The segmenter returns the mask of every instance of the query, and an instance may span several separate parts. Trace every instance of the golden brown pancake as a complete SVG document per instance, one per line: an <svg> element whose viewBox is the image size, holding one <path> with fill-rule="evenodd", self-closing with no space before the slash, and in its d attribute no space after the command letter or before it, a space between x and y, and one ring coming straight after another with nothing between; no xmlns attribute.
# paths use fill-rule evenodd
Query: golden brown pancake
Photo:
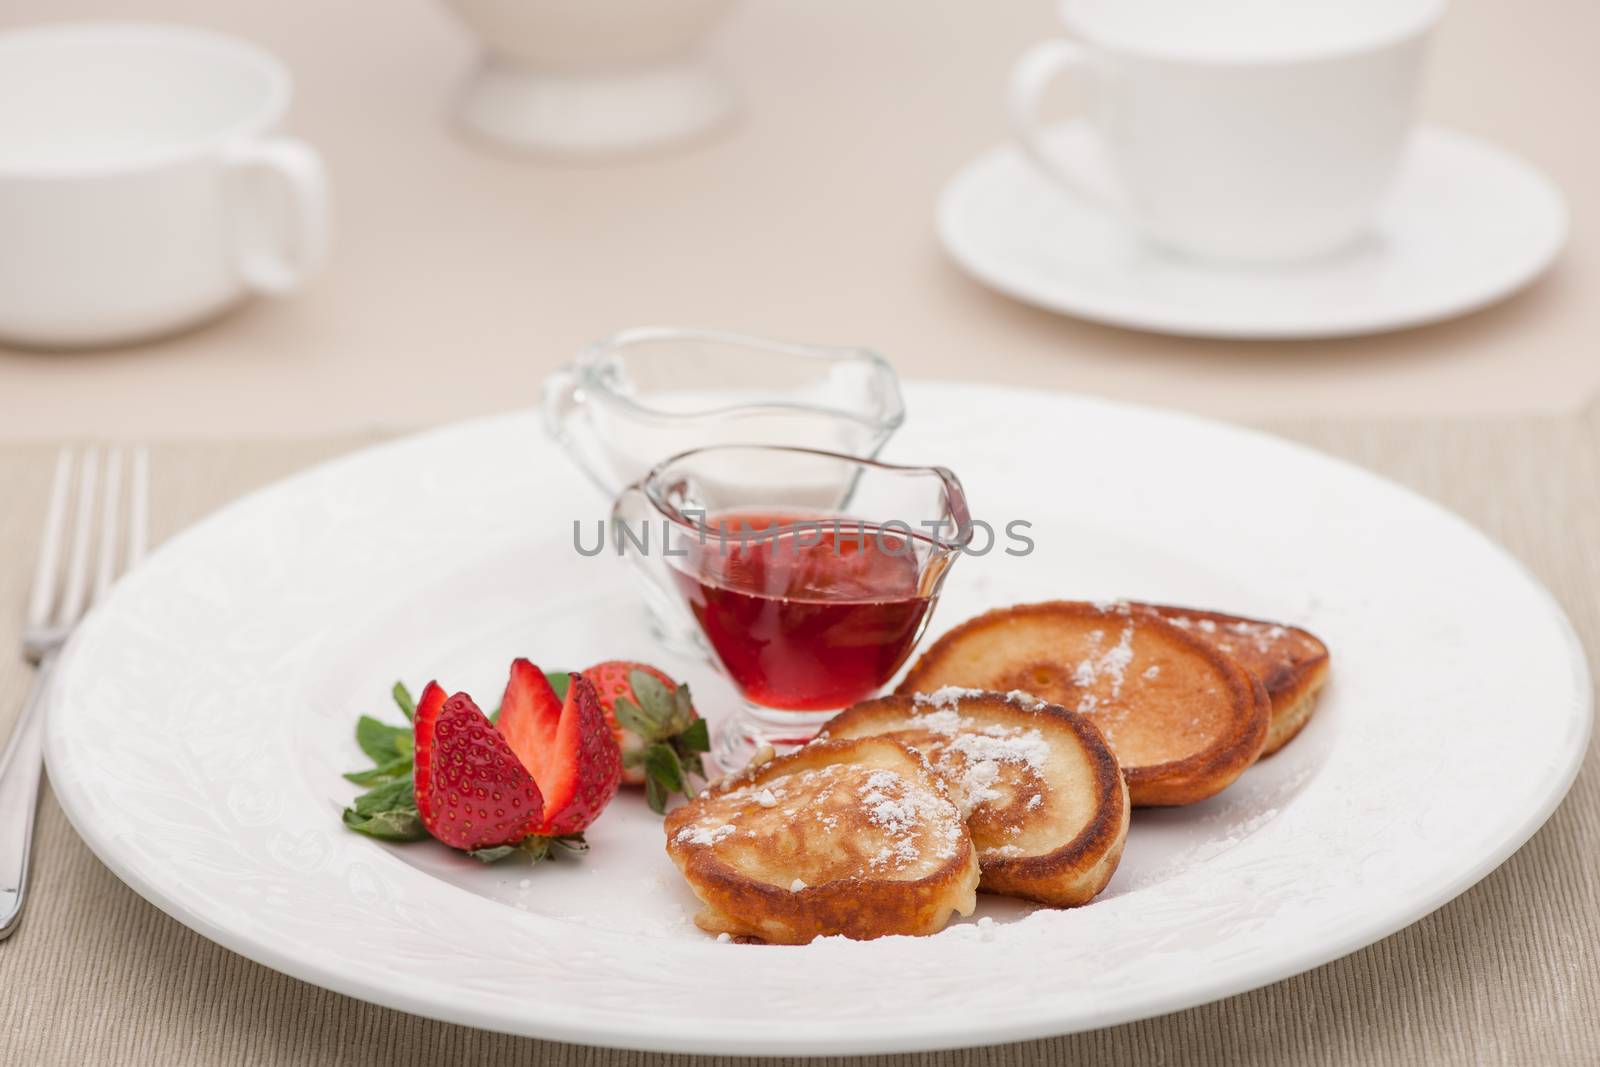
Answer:
<svg viewBox="0 0 1600 1067"><path fill-rule="evenodd" d="M942 930L953 913L972 914L979 874L976 851L944 783L929 768L924 758L888 738L817 742L713 786L666 817L667 851L705 907L694 920L706 932L778 944L804 944L819 936L838 935L863 940L894 934L925 935Z"/></svg>
<svg viewBox="0 0 1600 1067"><path fill-rule="evenodd" d="M837 738L880 736L896 740L925 755L934 771L946 781L965 816L981 867L980 889L1063 907L1085 904L1105 887L1120 860L1129 822L1129 797L1115 759L1097 729L1086 717L1020 692L1002 693L947 687L926 695L886 697L857 704L828 722L818 737Z"/></svg>
<svg viewBox="0 0 1600 1067"><path fill-rule="evenodd" d="M1309 720L1331 667L1327 645L1306 630L1273 622L1165 605L1136 605L1153 612L1231 656L1262 682L1271 703L1271 719L1262 757L1270 755L1292 740Z"/></svg>
<svg viewBox="0 0 1600 1067"><path fill-rule="evenodd" d="M1084 715L1097 726L1124 773L1133 806L1160 806L1192 803L1220 792L1258 758L1266 739L1271 705L1261 684L1233 659L1179 627L1129 605L1058 601L1010 607L985 613L950 630L925 652L895 691L899 694L930 693L945 686L1025 692Z"/></svg>

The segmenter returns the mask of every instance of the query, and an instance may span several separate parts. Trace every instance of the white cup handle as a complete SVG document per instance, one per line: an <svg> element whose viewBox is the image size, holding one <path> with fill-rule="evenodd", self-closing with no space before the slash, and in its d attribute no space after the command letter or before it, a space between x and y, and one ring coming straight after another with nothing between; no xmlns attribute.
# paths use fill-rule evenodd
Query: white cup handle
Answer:
<svg viewBox="0 0 1600 1067"><path fill-rule="evenodd" d="M229 151L226 175L231 186L230 207L234 234L233 255L241 279L251 290L270 295L290 294L316 272L325 256L328 231L328 185L321 157L307 144L293 139L276 138L239 144ZM263 183L273 183L281 189L288 208L283 224L288 232L272 233L261 198Z"/></svg>
<svg viewBox="0 0 1600 1067"><path fill-rule="evenodd" d="M1033 163L1043 172L1085 202L1118 215L1126 214L1126 206L1116 193L1087 180L1047 147L1042 137L1038 113L1040 99L1047 88L1061 73L1074 72L1091 84L1097 73L1098 59L1080 43L1065 39L1052 39L1037 43L1024 52L1013 68L1009 90L1008 110L1013 134Z"/></svg>

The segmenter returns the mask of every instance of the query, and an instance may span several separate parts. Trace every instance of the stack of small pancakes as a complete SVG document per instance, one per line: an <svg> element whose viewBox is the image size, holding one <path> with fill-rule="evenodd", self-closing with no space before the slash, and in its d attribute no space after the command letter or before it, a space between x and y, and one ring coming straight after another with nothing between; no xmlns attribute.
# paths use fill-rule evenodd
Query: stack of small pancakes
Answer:
<svg viewBox="0 0 1600 1067"><path fill-rule="evenodd" d="M835 716L810 744L718 783L667 817L667 851L706 907L695 919L704 930L742 940L794 944L833 934L859 939L938 932L954 913L972 914L976 889L1064 908L1087 903L1107 885L1120 860L1132 806L1182 806L1217 794L1260 758L1281 748L1306 725L1328 673L1328 650L1305 630L1257 620L1158 605L1056 601L994 610L949 630L911 668L893 696L863 702Z"/></svg>

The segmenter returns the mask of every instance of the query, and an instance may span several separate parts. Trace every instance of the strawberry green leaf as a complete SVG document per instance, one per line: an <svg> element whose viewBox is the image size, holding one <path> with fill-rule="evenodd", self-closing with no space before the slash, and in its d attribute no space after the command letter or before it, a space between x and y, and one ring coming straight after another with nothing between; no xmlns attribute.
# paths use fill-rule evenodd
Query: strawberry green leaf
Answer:
<svg viewBox="0 0 1600 1067"><path fill-rule="evenodd" d="M468 855L486 864L495 862L517 851L518 846L510 844L468 851Z"/></svg>
<svg viewBox="0 0 1600 1067"><path fill-rule="evenodd" d="M688 785L680 760L671 747L665 744L656 744L647 749L644 764L647 774L659 780L664 787L672 792L686 791Z"/></svg>
<svg viewBox="0 0 1600 1067"><path fill-rule="evenodd" d="M678 735L691 728L698 720L694 711L689 689L686 684L680 684L672 694L672 711L664 727L668 736Z"/></svg>
<svg viewBox="0 0 1600 1067"><path fill-rule="evenodd" d="M371 787L390 783L401 778L410 779L413 773L413 760L409 751L407 754L369 769L345 773L343 777L354 784Z"/></svg>
<svg viewBox="0 0 1600 1067"><path fill-rule="evenodd" d="M588 846L581 833L569 835L555 836L529 835L517 843L469 851L468 854L484 863L492 863L517 853L526 855L531 863L541 862L552 854L553 847L557 846L569 852L580 853L587 851Z"/></svg>
<svg viewBox="0 0 1600 1067"><path fill-rule="evenodd" d="M408 722L412 720L415 712L415 702L406 686L401 682L397 680L391 691L394 700Z"/></svg>
<svg viewBox="0 0 1600 1067"><path fill-rule="evenodd" d="M375 763L381 765L400 757L399 738L404 737L410 742L411 729L387 725L369 716L362 715L358 721L355 733L357 744Z"/></svg>
<svg viewBox="0 0 1600 1067"><path fill-rule="evenodd" d="M354 831L382 840L398 842L406 842L424 839L428 836L416 811L393 810L380 812L370 815L361 815L350 809L345 809L342 817L344 825Z"/></svg>
<svg viewBox="0 0 1600 1067"><path fill-rule="evenodd" d="M667 743L658 743L646 748L643 761L646 777L646 791L647 801L652 809L658 813L664 813L667 798L673 793L694 794L677 753Z"/></svg>
<svg viewBox="0 0 1600 1067"><path fill-rule="evenodd" d="M577 854L587 853L589 846L582 832L573 834L563 835L550 838L551 842L567 851Z"/></svg>
<svg viewBox="0 0 1600 1067"><path fill-rule="evenodd" d="M673 737L674 746L680 755L691 753L703 753L711 751L708 725L705 719L696 719Z"/></svg>
<svg viewBox="0 0 1600 1067"><path fill-rule="evenodd" d="M664 814L669 794L655 777L647 777L645 781L646 797L648 805L652 811L658 814Z"/></svg>
<svg viewBox="0 0 1600 1067"><path fill-rule="evenodd" d="M614 701L612 711L619 725L638 736L647 743L658 740L659 724L650 718L646 712L638 705L624 697L619 696Z"/></svg>
<svg viewBox="0 0 1600 1067"><path fill-rule="evenodd" d="M379 786L356 798L351 808L345 809L342 815L343 824L352 830L380 839L391 841L406 841L419 840L427 836L417 811L411 778L405 777Z"/></svg>
<svg viewBox="0 0 1600 1067"><path fill-rule="evenodd" d="M405 810L416 811L416 805L412 779L403 778L379 786L357 797L353 802L353 810L360 815L372 815L386 811Z"/></svg>
<svg viewBox="0 0 1600 1067"><path fill-rule="evenodd" d="M567 690L570 683L570 672L545 672L548 681L559 700L565 700Z"/></svg>
<svg viewBox="0 0 1600 1067"><path fill-rule="evenodd" d="M647 741L658 740L675 732L671 727L676 708L673 691L656 677L644 671L635 669L628 673L628 683L634 697L646 720L653 724L648 732L641 732L640 736Z"/></svg>

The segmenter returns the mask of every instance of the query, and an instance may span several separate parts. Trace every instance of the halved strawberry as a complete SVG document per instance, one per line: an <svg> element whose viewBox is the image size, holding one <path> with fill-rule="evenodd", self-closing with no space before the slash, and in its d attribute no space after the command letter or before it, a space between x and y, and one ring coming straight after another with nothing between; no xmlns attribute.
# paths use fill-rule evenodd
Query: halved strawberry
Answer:
<svg viewBox="0 0 1600 1067"><path fill-rule="evenodd" d="M624 782L646 785L648 802L656 811L664 811L667 795L680 792L692 796L689 774L705 777L700 755L710 748L706 726L694 709L688 688L652 666L631 661L606 661L583 672L596 686L601 706L622 752Z"/></svg>
<svg viewBox="0 0 1600 1067"><path fill-rule="evenodd" d="M432 810L431 765L435 731L438 716L446 699L446 694L436 681L429 681L413 711L413 787L419 815L426 829L431 827Z"/></svg>
<svg viewBox="0 0 1600 1067"><path fill-rule="evenodd" d="M497 725L508 746L536 781L544 798L544 819L529 832L553 837L579 833L594 821L618 791L621 778L621 757L591 682L580 673L570 674L565 702L558 699L545 674L525 658L513 662Z"/></svg>
<svg viewBox="0 0 1600 1067"><path fill-rule="evenodd" d="M430 834L446 845L469 851L519 843L543 821L544 802L537 783L481 710L463 692L446 699L441 687L430 682L418 704L413 720L415 761L413 784L419 817Z"/></svg>

